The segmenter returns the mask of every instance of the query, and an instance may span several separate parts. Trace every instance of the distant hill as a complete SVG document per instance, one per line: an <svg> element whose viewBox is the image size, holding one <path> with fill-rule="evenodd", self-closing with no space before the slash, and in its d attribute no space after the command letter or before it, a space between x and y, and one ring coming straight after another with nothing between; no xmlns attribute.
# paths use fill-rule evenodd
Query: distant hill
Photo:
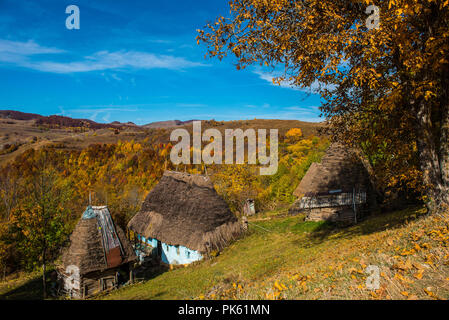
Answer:
<svg viewBox="0 0 449 320"><path fill-rule="evenodd" d="M199 121L194 119L185 121L177 120L170 120L153 122L143 125L137 125L132 122L124 122L114 121L110 123L99 123L89 119L79 119L58 115L43 116L38 114L28 113L10 110L0 110L0 119L23 120L32 121L36 125L54 129L61 128L85 128L91 130L106 129L110 128L123 130L127 128L144 131L146 129L167 129L192 125L192 121ZM254 119L252 120L218 121L212 120L201 120L204 129L212 127L223 130L226 128L233 129L240 128L244 130L250 128L259 129L263 128L268 129L279 129L280 134L284 134L289 129L295 127L300 127L304 135L317 134L317 130L325 124L323 123L306 122L297 120Z"/></svg>
<svg viewBox="0 0 449 320"><path fill-rule="evenodd" d="M76 119L64 116L52 115L51 116L38 118L36 121L36 125L43 125L65 127L82 127L94 129L115 128L119 126L123 126L125 124L106 124L98 123L94 121L87 119Z"/></svg>
<svg viewBox="0 0 449 320"><path fill-rule="evenodd" d="M10 119L15 120L33 120L42 118L44 117L38 114L28 113L27 113L11 110L0 110L0 118Z"/></svg>
<svg viewBox="0 0 449 320"><path fill-rule="evenodd" d="M123 126L136 125L130 122L125 124L118 122L108 124L98 123L92 120L86 119L77 119L65 116L56 115L44 116L38 114L19 112L21 111L7 110L0 110L0 118L15 120L35 120L35 125L46 125L50 127L57 127L81 127L95 129L111 128L115 128Z"/></svg>
<svg viewBox="0 0 449 320"><path fill-rule="evenodd" d="M132 122L125 122L114 121L110 123L99 123L89 119L79 119L58 115L42 116L42 115L11 110L0 110L0 118L15 120L36 120L36 125L46 125L52 127L58 126L59 127L81 127L94 129L113 128L128 126L147 128L152 129L169 128L187 125L193 122L194 120L183 121L177 120L173 120L154 122L141 126L139 126Z"/></svg>
<svg viewBox="0 0 449 320"><path fill-rule="evenodd" d="M192 120L186 121L174 120L154 122L142 126L129 122L98 123L88 119L78 119L57 115L47 116L10 110L0 110L0 165L13 159L18 155L31 148L36 149L48 145L55 145L61 148L81 150L92 144L107 144L133 140L138 142L150 139L151 143L168 143L170 139L170 131L174 128L185 128L192 134ZM319 129L323 127L325 123L316 123L293 120L258 119L250 120L219 121L211 120L201 120L202 131L212 128L217 129L223 134L226 129L277 129L281 138L291 128L301 128L304 136L320 135Z"/></svg>
<svg viewBox="0 0 449 320"><path fill-rule="evenodd" d="M161 128L169 128L187 125L191 123L196 120L181 121L179 120L170 120L168 121L163 121L153 122L142 126L142 127L147 128L154 128L152 129Z"/></svg>

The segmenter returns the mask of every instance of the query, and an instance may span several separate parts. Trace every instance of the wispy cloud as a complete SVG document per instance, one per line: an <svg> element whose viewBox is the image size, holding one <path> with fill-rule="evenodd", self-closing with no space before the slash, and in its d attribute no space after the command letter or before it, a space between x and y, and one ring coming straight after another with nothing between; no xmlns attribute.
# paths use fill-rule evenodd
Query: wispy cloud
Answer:
<svg viewBox="0 0 449 320"><path fill-rule="evenodd" d="M153 108L163 109L171 107L188 108L196 109L201 108L207 108L208 106L204 104L188 103L183 103L157 103L135 104L122 104L100 105L86 105L73 108L66 108L59 106L61 112L60 115L72 116L77 118L81 117L85 117L96 122L100 119L108 123L112 118L118 119L123 118L123 114L125 111L128 117L131 114L147 114ZM145 121L141 118L137 118L142 125ZM155 121L155 119L151 119L151 121ZM150 123L150 120L146 121Z"/></svg>
<svg viewBox="0 0 449 320"><path fill-rule="evenodd" d="M87 57L82 61L70 62L63 63L59 62L49 62L45 61L39 62L29 63L28 67L41 71L56 73L73 73L94 71L116 69L152 69L159 68L176 70L200 66L204 66L204 64L189 61L184 58L164 55L156 55L151 53L132 51L124 51L114 52L102 51Z"/></svg>
<svg viewBox="0 0 449 320"><path fill-rule="evenodd" d="M314 114L312 115L320 114L320 111L318 106L293 106L289 107L286 107L285 110L293 111L294 112L300 112L306 114Z"/></svg>
<svg viewBox="0 0 449 320"><path fill-rule="evenodd" d="M121 78L115 73L108 74L104 72L101 73L101 74L106 81L109 82L113 80L117 81L119 82L123 80L122 78Z"/></svg>
<svg viewBox="0 0 449 320"><path fill-rule="evenodd" d="M133 105L124 105L116 106L113 105L109 106L88 106L65 110L63 107L59 107L63 115L69 116L82 117L86 117L91 120L96 121L100 115L103 115L101 119L105 122L110 122L111 114L119 115L125 112L130 113L139 111L138 110L137 106Z"/></svg>
<svg viewBox="0 0 449 320"><path fill-rule="evenodd" d="M106 122L110 122L110 118L111 114L109 111L105 116L103 116L102 120Z"/></svg>
<svg viewBox="0 0 449 320"><path fill-rule="evenodd" d="M273 79L278 77L282 75L280 73L268 72L263 71L259 68L253 71L253 73L259 76L259 78L268 82L273 85L294 90L298 90L298 88L294 86L287 81L281 81L280 85L273 83Z"/></svg>
<svg viewBox="0 0 449 320"><path fill-rule="evenodd" d="M87 108L83 108L83 107L75 109L73 109L67 110L73 113L81 113L102 112L119 112L123 111L128 112L135 112L139 110L139 109L135 107L134 108L132 104L128 106L124 106L106 107L99 106L98 108L93 107Z"/></svg>
<svg viewBox="0 0 449 320"><path fill-rule="evenodd" d="M4 40L0 39L0 52L1 54L5 53L9 53L28 56L27 55L44 54L61 53L65 51L55 48L41 46L32 40L25 42L12 41L8 40Z"/></svg>
<svg viewBox="0 0 449 320"><path fill-rule="evenodd" d="M153 69L158 68L162 69L179 70L195 67L205 66L207 65L197 62L193 62L181 57L166 55L160 55L146 52L134 51L117 51L113 52L105 51L99 51L78 61L58 62L39 59L36 55L41 54L59 54L66 51L60 49L44 47L32 41L25 42L21 42L5 40L0 40L0 62L11 63L23 67L45 72L62 74L109 70L138 69Z"/></svg>
<svg viewBox="0 0 449 320"><path fill-rule="evenodd" d="M146 40L151 43L164 44L172 44L173 42L172 40L162 39L148 39L150 40Z"/></svg>
<svg viewBox="0 0 449 320"><path fill-rule="evenodd" d="M290 120L294 119L303 121L320 122L324 120L320 115L319 107L315 106L291 106L283 107L270 105L265 103L261 105L245 105L245 107L249 109L234 110L224 113L215 113L217 112L190 114L189 116L194 119L215 119L226 120L249 119L273 119Z"/></svg>
<svg viewBox="0 0 449 320"><path fill-rule="evenodd" d="M191 114L189 118L196 119L205 119L203 120L212 119L224 120L226 121L233 120L258 119L268 119L291 120L296 120L312 122L321 122L325 120L318 116L310 115L306 115L303 113L283 111L267 113L247 113L243 114L239 112L222 114L218 113L213 113Z"/></svg>
<svg viewBox="0 0 449 320"><path fill-rule="evenodd" d="M269 108L272 106L268 103L264 103L263 105L253 105L251 104L245 105L245 107L249 108L260 109L264 109Z"/></svg>
<svg viewBox="0 0 449 320"><path fill-rule="evenodd" d="M178 107L191 108L200 108L207 107L207 105L206 104L194 103L176 103L177 108Z"/></svg>
<svg viewBox="0 0 449 320"><path fill-rule="evenodd" d="M26 64L28 57L37 55L50 54L55 54L62 53L65 51L55 48L40 46L40 45L31 40L24 42L19 42L7 40L0 39L0 62L7 63L18 64L16 65Z"/></svg>
<svg viewBox="0 0 449 320"><path fill-rule="evenodd" d="M294 85L287 81L281 81L281 84L273 83L273 79L282 76L282 74L278 72L266 72L259 68L258 68L253 71L254 74L258 75L260 79L264 80L275 86L279 86L283 88L287 88L293 90L316 94L319 93L320 89L325 88L325 85L316 80L308 87L302 88ZM331 88L330 86L327 87Z"/></svg>

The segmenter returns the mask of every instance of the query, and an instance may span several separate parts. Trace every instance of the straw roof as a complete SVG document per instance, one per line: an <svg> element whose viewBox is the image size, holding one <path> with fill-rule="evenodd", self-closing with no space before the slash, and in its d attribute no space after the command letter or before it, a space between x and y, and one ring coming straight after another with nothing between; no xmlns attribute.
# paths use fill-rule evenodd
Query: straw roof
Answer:
<svg viewBox="0 0 449 320"><path fill-rule="evenodd" d="M369 177L361 161L352 150L348 149L337 143L333 143L327 150L325 155L322 159L321 163L312 163L309 169L294 192L294 195L299 198L305 195L318 194L326 194L333 190L342 190L342 192L352 192L353 188L362 189L366 189L369 183Z"/></svg>
<svg viewBox="0 0 449 320"><path fill-rule="evenodd" d="M77 224L70 238L70 246L62 253L62 263L61 267L64 269L70 265L74 265L78 267L80 271L80 275L95 271L101 271L121 265L136 259L133 249L129 241L127 240L123 231L120 227L114 224L106 206L96 207L89 206ZM108 223L103 222L106 219Z"/></svg>
<svg viewBox="0 0 449 320"><path fill-rule="evenodd" d="M200 252L209 252L213 250L219 250L225 246L232 240L240 235L242 231L242 226L230 210L225 201L217 194L209 177L202 175L195 175L177 172L165 171L160 181L147 196L140 211L129 221L128 228L148 238L154 238L170 245L181 245Z"/></svg>

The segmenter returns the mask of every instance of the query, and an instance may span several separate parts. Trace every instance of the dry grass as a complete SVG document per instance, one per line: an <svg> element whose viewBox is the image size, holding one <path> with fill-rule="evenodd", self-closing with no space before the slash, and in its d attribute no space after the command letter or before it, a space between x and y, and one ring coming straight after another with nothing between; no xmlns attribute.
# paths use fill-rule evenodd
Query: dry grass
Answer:
<svg viewBox="0 0 449 320"><path fill-rule="evenodd" d="M448 217L427 217L423 208L411 208L402 211L375 216L349 228L340 228L321 222L303 222L301 217L266 216L264 220L253 221L251 234L228 247L219 257L158 275L149 281L119 290L105 297L109 299L447 299L449 295ZM380 267L380 289L372 291L366 288L366 276L365 269L369 264Z"/></svg>
<svg viewBox="0 0 449 320"><path fill-rule="evenodd" d="M265 291L265 298L274 299L447 299L449 295L449 266L448 235L449 217L426 217L425 209L415 208L370 219L347 229L317 232L317 238L321 249L319 253L302 258L296 266L286 268L274 276L264 280L267 285L257 286L250 298L261 297ZM368 274L364 271L368 265L378 266L380 270L380 288L374 291L366 288L366 280Z"/></svg>

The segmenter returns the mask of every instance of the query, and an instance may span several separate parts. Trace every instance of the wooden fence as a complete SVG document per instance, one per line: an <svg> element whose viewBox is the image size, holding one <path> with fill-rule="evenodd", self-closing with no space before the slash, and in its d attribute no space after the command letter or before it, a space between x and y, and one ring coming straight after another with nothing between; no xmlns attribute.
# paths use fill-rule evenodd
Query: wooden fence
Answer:
<svg viewBox="0 0 449 320"><path fill-rule="evenodd" d="M306 209L323 208L330 207L347 206L351 206L358 205L366 203L367 196L365 191L355 191L343 193L322 195L312 196L304 196L300 201L299 205L300 209Z"/></svg>

